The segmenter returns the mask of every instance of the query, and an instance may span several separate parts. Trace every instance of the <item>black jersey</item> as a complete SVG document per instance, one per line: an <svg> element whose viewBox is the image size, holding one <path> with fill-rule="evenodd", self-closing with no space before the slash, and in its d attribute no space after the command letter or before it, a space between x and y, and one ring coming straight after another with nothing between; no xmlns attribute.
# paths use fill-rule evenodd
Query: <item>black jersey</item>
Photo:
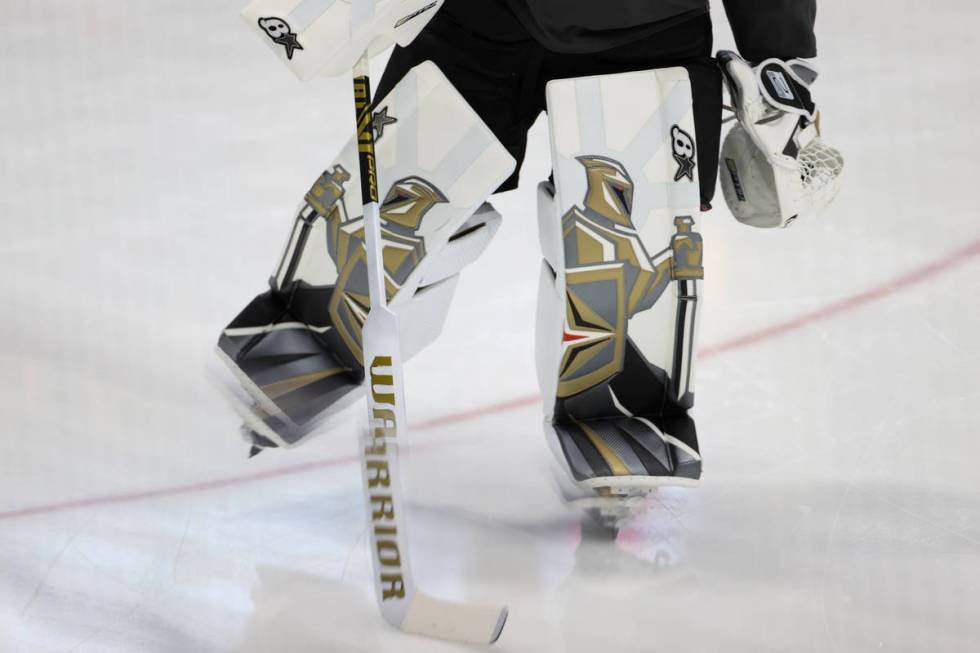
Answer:
<svg viewBox="0 0 980 653"><path fill-rule="evenodd" d="M506 2L531 35L550 50L561 52L596 52L637 40L709 11L708 0L488 0L492 2ZM770 57L812 57L816 55L814 28L817 0L723 0L741 54L747 59L756 61ZM468 8L476 12L483 2L479 0L462 0Z"/></svg>
<svg viewBox="0 0 980 653"><path fill-rule="evenodd" d="M708 0L504 0L529 32L548 49L558 52L592 52L612 48L644 37L709 11Z"/></svg>

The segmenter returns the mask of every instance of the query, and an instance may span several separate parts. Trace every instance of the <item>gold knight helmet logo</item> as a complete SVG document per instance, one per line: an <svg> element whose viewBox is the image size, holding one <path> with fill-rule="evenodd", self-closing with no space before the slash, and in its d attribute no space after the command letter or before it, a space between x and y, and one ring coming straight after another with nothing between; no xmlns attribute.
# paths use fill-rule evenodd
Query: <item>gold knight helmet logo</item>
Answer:
<svg viewBox="0 0 980 653"><path fill-rule="evenodd" d="M598 156L581 156L576 159L586 168L588 188L584 203L586 207L618 224L625 226L632 226L631 216L633 203L634 183L622 164L609 158Z"/></svg>
<svg viewBox="0 0 980 653"><path fill-rule="evenodd" d="M448 202L447 197L433 183L413 175L393 183L380 207L386 292L389 299L393 298L426 256L425 239L420 233L425 216L439 204ZM338 268L338 278L329 306L330 316L336 331L358 364L363 364L361 330L369 311L369 299L363 225L360 217L341 223L339 211L328 224L328 250Z"/></svg>
<svg viewBox="0 0 980 653"><path fill-rule="evenodd" d="M557 396L565 398L587 391L609 381L623 370L627 345L629 320L638 313L651 309L660 299L672 281L703 278L701 237L694 231L694 221L690 216L675 220L677 234L652 256L633 222L634 184L623 163L601 156L581 156L576 159L585 169L587 186L582 206L572 206L562 217L562 227L566 282L566 310Z"/></svg>
<svg viewBox="0 0 980 653"><path fill-rule="evenodd" d="M382 217L385 222L397 224L414 232L418 230L424 217L435 205L449 201L445 195L431 183L420 177L409 177L394 183L380 208Z"/></svg>

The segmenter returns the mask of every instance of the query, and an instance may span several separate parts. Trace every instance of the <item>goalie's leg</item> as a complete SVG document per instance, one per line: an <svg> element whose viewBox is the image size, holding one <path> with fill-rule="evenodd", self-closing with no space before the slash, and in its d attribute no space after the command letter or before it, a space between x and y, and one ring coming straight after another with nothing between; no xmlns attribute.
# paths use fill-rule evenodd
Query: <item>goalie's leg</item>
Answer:
<svg viewBox="0 0 980 653"><path fill-rule="evenodd" d="M243 412L255 446L294 446L361 395L363 375L361 328L369 310L362 225L356 191L359 177L356 144L353 140L306 194L283 255L270 281L271 290L259 296L225 329L219 340L219 356L228 364L255 406ZM381 188L386 288L392 310L399 315L403 351L410 356L430 343L441 331L460 270L480 255L498 228L500 217L485 200L511 172L514 165L477 116L434 65L425 62L409 71L376 108L377 158Z"/></svg>
<svg viewBox="0 0 980 653"><path fill-rule="evenodd" d="M694 424L686 413L694 401L694 355L703 275L701 238L695 228L701 205L698 181L697 144L689 74L683 67L554 81L547 93L555 184L544 183L539 190L540 233L545 260L542 266L538 330L539 378L546 404L546 434L556 454L578 487L608 496L640 495L660 485L694 485L701 476L701 460ZM642 97L646 103L640 107L630 98Z"/></svg>
<svg viewBox="0 0 980 653"><path fill-rule="evenodd" d="M335 332L330 300L338 284L294 276L286 272L271 278L269 290L257 296L222 332L218 345L218 354L234 373L255 404L247 425L255 431L251 436L259 447L295 445L315 426L325 426L324 420L339 414L362 394L363 368L344 339L331 337ZM450 307L460 271L481 255L498 229L501 217L490 204L485 204L462 225L442 250L428 256L434 257L418 291L398 311L403 324L402 344L408 356L416 354L438 337ZM300 260L326 256L322 241L303 234L310 231L320 237L337 215L324 218L306 203L301 211L279 270L286 270Z"/></svg>

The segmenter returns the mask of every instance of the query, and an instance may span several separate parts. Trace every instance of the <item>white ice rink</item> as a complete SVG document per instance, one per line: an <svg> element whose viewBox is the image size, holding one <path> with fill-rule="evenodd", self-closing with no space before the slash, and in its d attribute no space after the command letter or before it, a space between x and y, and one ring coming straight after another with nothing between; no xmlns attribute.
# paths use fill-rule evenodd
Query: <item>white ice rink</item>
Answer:
<svg viewBox="0 0 980 653"><path fill-rule="evenodd" d="M980 650L980 225L977 213L980 89L975 42L980 6L969 0L821 1L818 28L823 76L815 89L825 133L848 157L844 191L828 215L785 231L766 232L737 225L722 204L702 220L707 274L696 412L706 472L701 488L661 490L615 543L582 536L580 518L554 491L536 403L532 335L539 260L533 190L548 171L543 123L533 130L522 189L496 199L505 223L488 253L465 273L443 338L408 366L409 413L416 426L405 469L417 578L436 595L510 604L511 619L495 650L524 653L895 651L938 653ZM302 194L348 137L352 123L347 79L299 85L238 20L242 0L2 0L0 12L0 653L199 653L440 652L475 650L408 637L383 625L372 598L355 445L356 421L300 449L247 459L235 418L205 377L218 331L266 283ZM731 42L718 11L719 47Z"/></svg>

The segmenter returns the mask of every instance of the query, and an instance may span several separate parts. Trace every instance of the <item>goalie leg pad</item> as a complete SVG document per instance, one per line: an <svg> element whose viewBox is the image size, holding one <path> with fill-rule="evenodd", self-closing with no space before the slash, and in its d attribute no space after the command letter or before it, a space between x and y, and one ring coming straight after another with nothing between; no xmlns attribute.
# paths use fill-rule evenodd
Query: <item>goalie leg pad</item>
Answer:
<svg viewBox="0 0 980 653"><path fill-rule="evenodd" d="M682 67L550 82L547 92L555 182L539 187L539 222L543 253L537 337L538 374L546 406L546 436L580 486L626 494L665 484L693 484L700 476L700 457L693 425L684 415L693 404L694 351L703 267L701 238L694 228L700 205L692 96L689 75Z"/></svg>
<svg viewBox="0 0 980 653"><path fill-rule="evenodd" d="M353 400L363 378L361 328L369 310L366 265L360 204L356 141L351 141L335 162L313 185L298 213L284 253L270 280L271 290L255 299L222 333L218 349L260 410L260 434L280 446L296 444ZM435 66L425 62L411 71L380 104L376 115L387 119L377 144L378 177L383 185L381 210L386 288L392 310L403 317L403 348L408 356L420 350L440 333L459 271L482 253L499 226L500 216L484 201L511 172L515 162Z"/></svg>

